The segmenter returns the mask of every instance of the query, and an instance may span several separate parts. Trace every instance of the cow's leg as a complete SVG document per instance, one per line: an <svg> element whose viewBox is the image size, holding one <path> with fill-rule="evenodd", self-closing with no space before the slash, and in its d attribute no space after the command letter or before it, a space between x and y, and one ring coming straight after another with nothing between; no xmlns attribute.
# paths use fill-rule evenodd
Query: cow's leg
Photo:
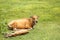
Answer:
<svg viewBox="0 0 60 40"><path fill-rule="evenodd" d="M15 28L13 30L15 31L19 29Z"/></svg>
<svg viewBox="0 0 60 40"><path fill-rule="evenodd" d="M27 30L32 30L34 28L30 28Z"/></svg>
<svg viewBox="0 0 60 40"><path fill-rule="evenodd" d="M13 31L16 31L21 30L21 29L14 28Z"/></svg>

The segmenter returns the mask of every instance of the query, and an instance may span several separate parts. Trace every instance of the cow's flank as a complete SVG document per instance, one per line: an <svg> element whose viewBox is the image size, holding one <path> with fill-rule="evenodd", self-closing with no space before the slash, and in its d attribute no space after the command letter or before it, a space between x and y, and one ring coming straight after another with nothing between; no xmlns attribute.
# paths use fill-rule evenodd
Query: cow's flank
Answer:
<svg viewBox="0 0 60 40"><path fill-rule="evenodd" d="M29 17L31 18L26 18L14 20L8 23L8 27L14 29L32 29L33 27L37 22L38 16L34 15L34 16Z"/></svg>

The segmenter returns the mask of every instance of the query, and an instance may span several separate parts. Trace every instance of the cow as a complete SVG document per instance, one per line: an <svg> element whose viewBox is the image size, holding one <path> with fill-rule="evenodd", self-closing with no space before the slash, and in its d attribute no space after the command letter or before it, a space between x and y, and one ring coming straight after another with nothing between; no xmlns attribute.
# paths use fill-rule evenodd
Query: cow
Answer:
<svg viewBox="0 0 60 40"><path fill-rule="evenodd" d="M33 29L33 27L38 21L38 16L34 15L29 18L25 18L14 20L12 20L12 21L8 23L8 28L13 30L20 29Z"/></svg>
<svg viewBox="0 0 60 40"><path fill-rule="evenodd" d="M12 20L12 21L8 23L8 28L13 30L13 31L9 33L5 33L5 36L6 38L15 36L24 34L29 33L30 30L34 28L33 27L38 21L38 16L34 15L34 16L29 17L31 18L25 18L14 20Z"/></svg>

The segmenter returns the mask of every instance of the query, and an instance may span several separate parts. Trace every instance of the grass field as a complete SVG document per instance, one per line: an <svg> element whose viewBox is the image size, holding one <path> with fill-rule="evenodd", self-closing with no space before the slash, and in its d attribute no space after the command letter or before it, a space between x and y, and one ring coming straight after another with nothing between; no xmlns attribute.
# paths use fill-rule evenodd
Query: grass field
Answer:
<svg viewBox="0 0 60 40"><path fill-rule="evenodd" d="M60 0L0 0L0 40L60 40ZM28 18L32 15L38 15L39 17L38 22L34 27L34 29L30 31L31 32L25 35L22 35L10 38L4 38L4 35L1 34L4 32L10 32L7 28L7 23L12 20L16 19L25 18L25 17Z"/></svg>

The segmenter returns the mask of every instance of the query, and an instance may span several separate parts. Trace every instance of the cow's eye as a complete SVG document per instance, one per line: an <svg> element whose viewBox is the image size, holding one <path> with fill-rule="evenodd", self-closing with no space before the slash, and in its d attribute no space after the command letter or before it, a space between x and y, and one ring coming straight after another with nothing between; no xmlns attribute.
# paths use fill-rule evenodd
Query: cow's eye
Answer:
<svg viewBox="0 0 60 40"><path fill-rule="evenodd" d="M38 21L35 22L38 23Z"/></svg>

